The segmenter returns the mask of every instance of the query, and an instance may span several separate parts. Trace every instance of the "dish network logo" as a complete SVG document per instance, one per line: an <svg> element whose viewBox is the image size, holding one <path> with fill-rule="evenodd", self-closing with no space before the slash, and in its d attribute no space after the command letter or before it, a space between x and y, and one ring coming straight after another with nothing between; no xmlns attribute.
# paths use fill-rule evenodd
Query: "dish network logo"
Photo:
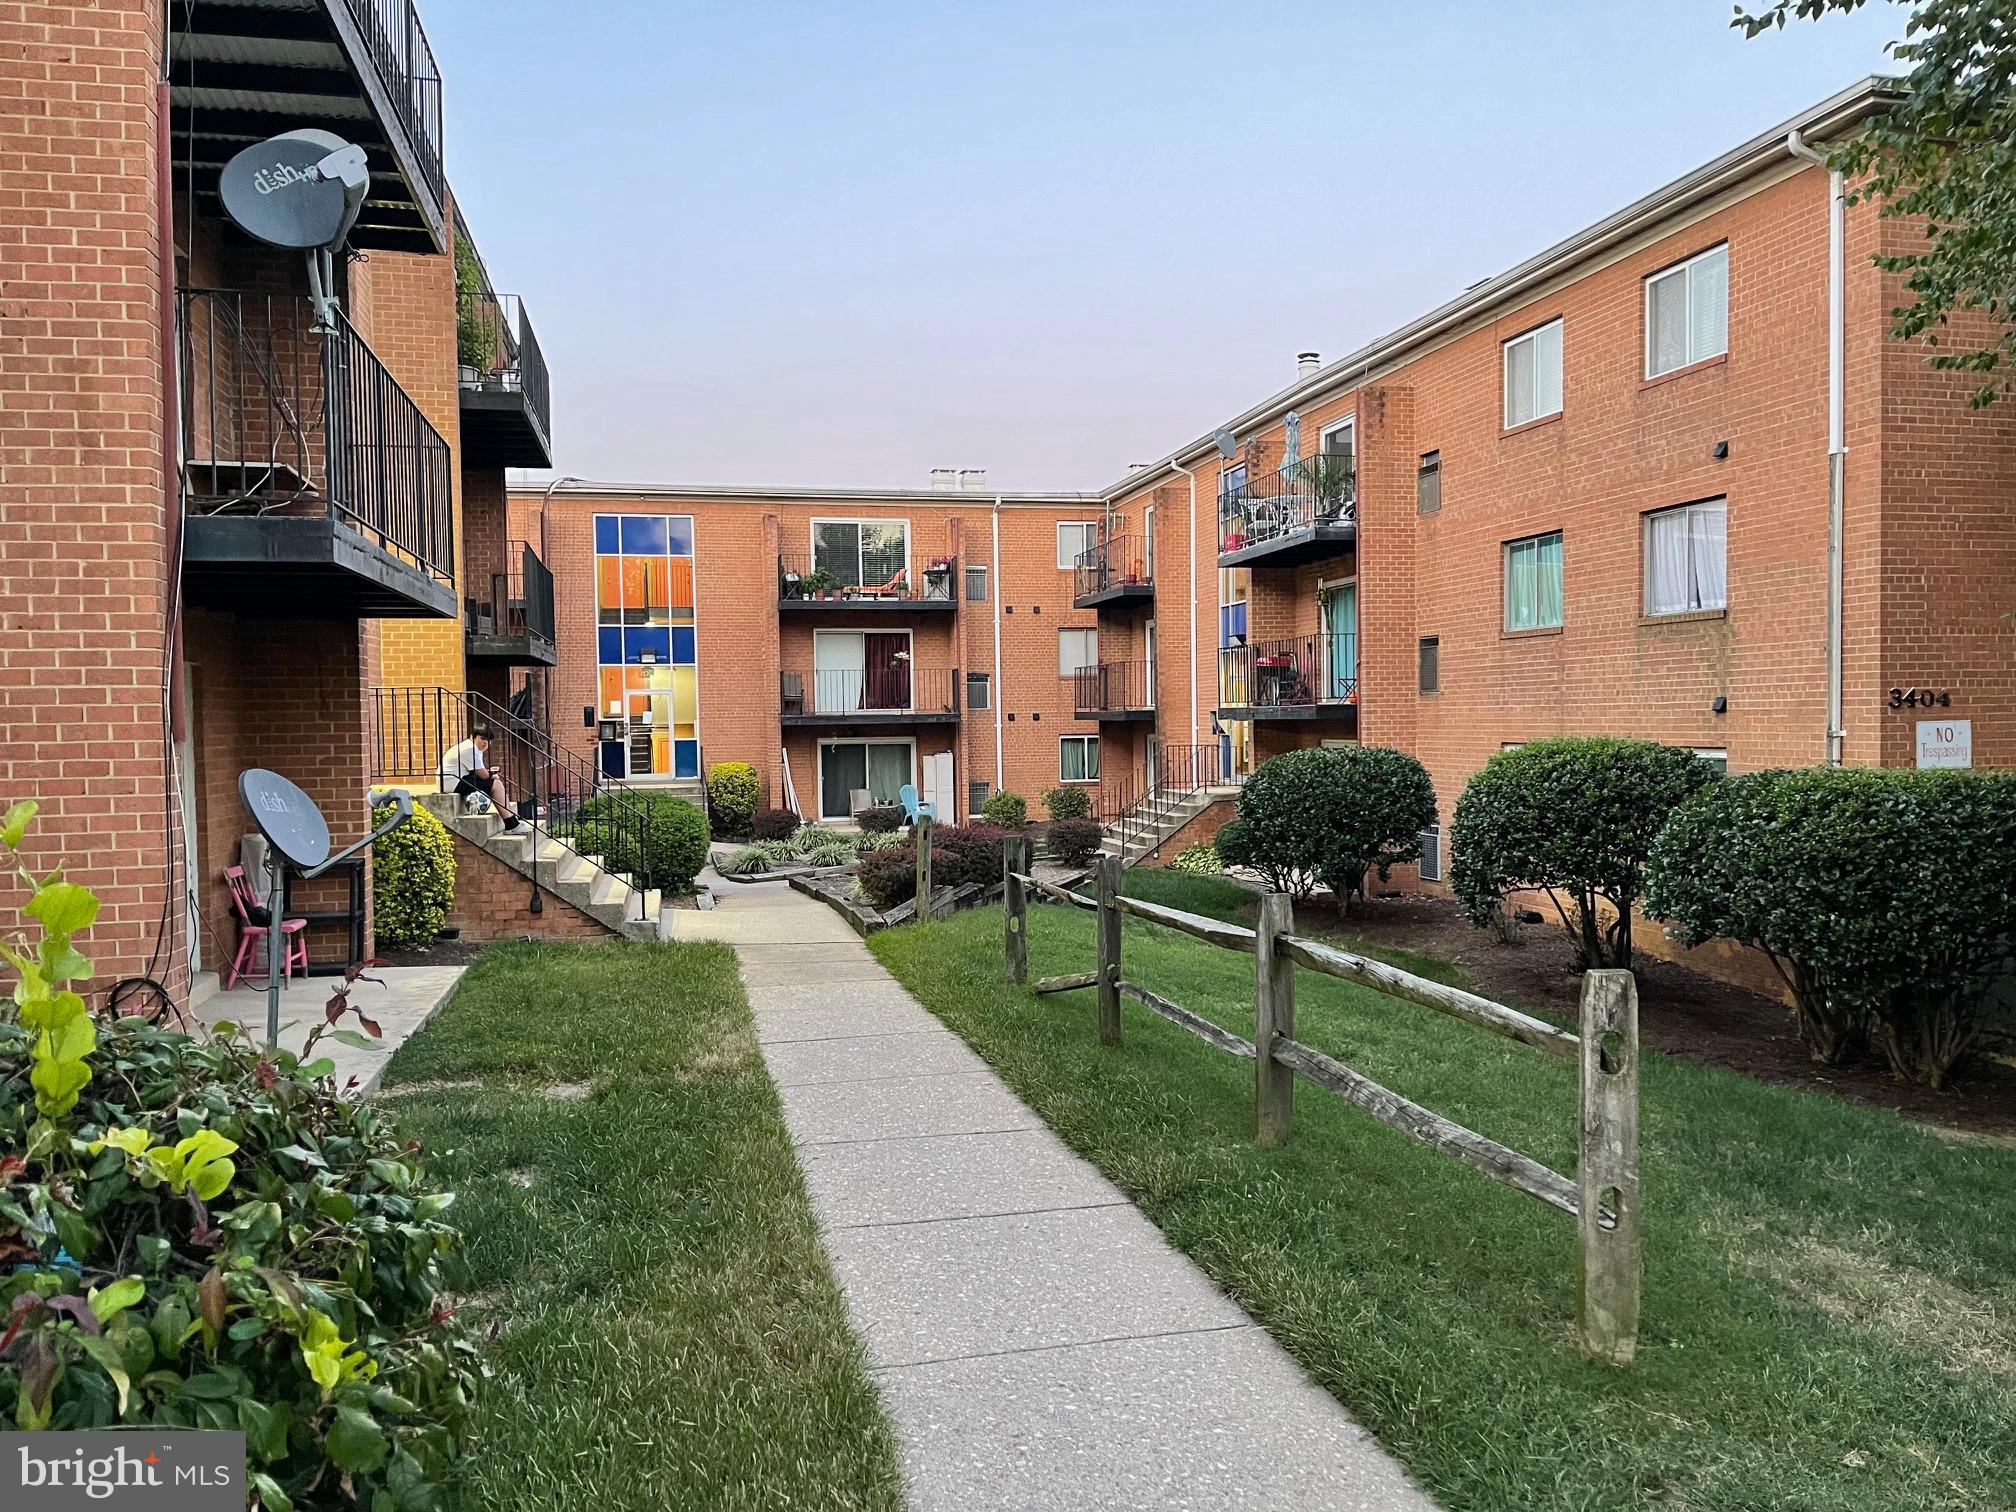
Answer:
<svg viewBox="0 0 2016 1512"><path fill-rule="evenodd" d="M18 1487L22 1489L80 1490L92 1500L106 1500L121 1491L176 1487L226 1488L234 1484L233 1467L228 1463L168 1466L151 1447L143 1457L122 1444L107 1454L89 1455L81 1446L66 1457L39 1457L25 1445L19 1447ZM138 1502L136 1498L125 1498L128 1503Z"/></svg>

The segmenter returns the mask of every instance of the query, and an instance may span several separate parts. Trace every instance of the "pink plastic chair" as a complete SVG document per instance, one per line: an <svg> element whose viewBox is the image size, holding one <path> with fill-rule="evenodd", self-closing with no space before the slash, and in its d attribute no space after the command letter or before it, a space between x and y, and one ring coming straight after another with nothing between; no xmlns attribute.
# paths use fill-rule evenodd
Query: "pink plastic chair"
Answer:
<svg viewBox="0 0 2016 1512"><path fill-rule="evenodd" d="M259 906L242 867L233 865L225 870L225 877L239 925L240 940L237 952L223 986L228 991L246 976L261 938L269 933L269 926L252 923L252 909ZM283 919L281 926L283 941L283 979L292 976L297 965L305 979L308 966L308 954L305 937L306 919Z"/></svg>

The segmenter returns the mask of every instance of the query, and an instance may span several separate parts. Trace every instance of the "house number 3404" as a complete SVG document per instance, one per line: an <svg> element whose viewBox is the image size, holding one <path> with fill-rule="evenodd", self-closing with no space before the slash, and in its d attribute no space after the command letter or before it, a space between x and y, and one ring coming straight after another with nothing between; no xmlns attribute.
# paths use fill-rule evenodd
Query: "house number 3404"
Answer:
<svg viewBox="0 0 2016 1512"><path fill-rule="evenodd" d="M1888 696L1888 705L1891 709L1914 708L1950 708L1952 701L1951 690L1912 687L1908 688L1891 687Z"/></svg>

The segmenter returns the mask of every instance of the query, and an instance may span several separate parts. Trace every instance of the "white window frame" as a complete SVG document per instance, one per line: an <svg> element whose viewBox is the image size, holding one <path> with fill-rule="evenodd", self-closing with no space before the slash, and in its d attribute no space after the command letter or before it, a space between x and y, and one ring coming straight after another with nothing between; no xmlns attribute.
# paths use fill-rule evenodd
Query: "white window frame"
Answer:
<svg viewBox="0 0 2016 1512"><path fill-rule="evenodd" d="M886 745L907 747L909 754L908 786L918 787L918 774L916 740L911 737L879 737L837 736L818 739L816 746L814 781L815 802L823 809L823 765L828 748L840 745ZM819 816L820 822L850 822L853 816L849 814L829 815L822 811Z"/></svg>
<svg viewBox="0 0 2016 1512"><path fill-rule="evenodd" d="M1326 456L1332 454L1330 443L1331 438L1339 433L1352 432L1354 460L1356 455L1355 440L1355 414L1327 424L1321 428L1318 435L1318 456Z"/></svg>
<svg viewBox="0 0 2016 1512"><path fill-rule="evenodd" d="M1060 521L1057 525L1057 567L1061 570L1075 570L1079 556L1098 547L1099 521ZM1077 533L1075 537L1080 543L1077 549L1067 554L1065 547L1068 531Z"/></svg>
<svg viewBox="0 0 2016 1512"><path fill-rule="evenodd" d="M1093 785L1100 781L1097 771L1090 777L1069 777L1064 774L1063 752L1066 746L1076 743L1085 746L1087 753L1097 750L1100 745L1100 737L1095 734L1072 734L1059 737L1059 782ZM1081 755L1081 766L1087 764Z"/></svg>
<svg viewBox="0 0 2016 1512"><path fill-rule="evenodd" d="M1727 353L1729 336L1728 305L1729 280L1728 247L1726 240L1647 276L1644 281L1643 308L1645 376L1648 381ZM1694 268L1718 256L1723 261L1723 295L1722 346L1715 351L1697 352L1692 350L1694 327ZM1685 338L1682 361L1668 368L1656 368L1656 347L1653 316L1654 288L1674 277L1682 278L1686 297L1681 318Z"/></svg>
<svg viewBox="0 0 2016 1512"><path fill-rule="evenodd" d="M1565 531L1556 529L1506 541L1501 546L1501 626L1507 634L1519 634L1562 629L1565 625ZM1511 579L1513 554L1517 547L1536 546L1545 541L1559 538L1563 545L1562 570L1561 617L1554 622L1530 626L1519 626L1512 623Z"/></svg>
<svg viewBox="0 0 2016 1512"><path fill-rule="evenodd" d="M1565 394L1565 358L1563 346L1563 318L1558 316L1501 343L1501 413L1503 428L1508 430L1562 413ZM1515 355L1530 348L1534 367L1533 389L1534 413L1520 417L1513 416L1511 402L1513 393L1512 370ZM1543 335L1555 333L1556 370L1554 374L1554 401L1551 408L1541 408L1543 387L1540 366Z"/></svg>
<svg viewBox="0 0 2016 1512"><path fill-rule="evenodd" d="M1079 668L1075 667L1067 670L1064 665L1063 643L1066 635L1091 637L1091 661L1079 664L1085 667L1093 667L1098 665L1099 648L1097 627L1074 627L1067 626L1058 628L1058 663L1060 679L1071 679Z"/></svg>
<svg viewBox="0 0 2016 1512"><path fill-rule="evenodd" d="M1720 762L1720 775L1726 777L1728 773L1728 752L1726 747L1694 747L1691 753L1712 763Z"/></svg>
<svg viewBox="0 0 2016 1512"><path fill-rule="evenodd" d="M967 564L964 569L965 579L962 589L965 602L988 602L991 594L990 571L987 564ZM974 574L978 574L982 590L979 598L974 598L970 592Z"/></svg>
<svg viewBox="0 0 2016 1512"><path fill-rule="evenodd" d="M819 571L817 548L819 526L845 524L857 526L869 525L884 526L893 524L901 527L904 541L904 583L906 587L914 585L913 536L910 520L906 517L843 516L839 517L815 517L809 522L807 562L811 571ZM857 553L856 576L860 578L860 542L857 534Z"/></svg>
<svg viewBox="0 0 2016 1512"><path fill-rule="evenodd" d="M1727 502L1726 495L1648 511L1641 515L1641 573L1643 580L1641 599L1643 615L1649 618L1726 611L1728 598L1727 533ZM1722 596L1720 602L1657 607L1652 598L1655 578L1653 559L1653 520L1672 516L1711 511L1720 513L1723 519ZM1691 548L1695 533L1690 528L1690 580L1697 575L1692 570Z"/></svg>

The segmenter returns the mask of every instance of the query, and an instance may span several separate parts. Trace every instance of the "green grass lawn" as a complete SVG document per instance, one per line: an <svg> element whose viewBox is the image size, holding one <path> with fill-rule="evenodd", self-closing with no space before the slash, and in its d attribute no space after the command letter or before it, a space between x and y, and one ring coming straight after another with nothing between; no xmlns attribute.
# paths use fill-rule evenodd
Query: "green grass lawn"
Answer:
<svg viewBox="0 0 2016 1512"><path fill-rule="evenodd" d="M467 1236L472 1320L502 1329L485 1356L495 1373L480 1398L478 1454L463 1505L500 1512L660 1512L664 1509L900 1509L897 1455L823 1258L772 1088L762 1067L732 951L721 945L634 946L618 942L595 946L500 945L482 954L446 1010L393 1057L385 1091L404 1131L425 1144L436 1178L460 1194L451 1214Z"/></svg>
<svg viewBox="0 0 2016 1512"><path fill-rule="evenodd" d="M1128 1002L1123 1047L1099 1049L1091 991L1044 998L1003 984L999 908L874 935L871 948L924 1003L964 1036L1073 1147L1099 1166L1446 1502L1459 1509L2005 1509L2016 1507L2016 1151L1950 1144L1891 1115L1649 1054L1642 1068L1645 1307L1638 1364L1622 1372L1584 1362L1574 1349L1575 1257L1572 1220L1431 1151L1306 1083L1297 1088L1294 1137L1266 1153L1252 1146L1252 1068ZM1425 1011L1307 971L1297 973L1298 1037L1437 1110L1573 1175L1575 1096L1572 1066ZM1130 919L1123 954L1127 976L1250 1038L1253 960ZM1092 968L1093 916L1039 906L1030 910L1031 977ZM1222 882L1135 871L1129 891L1230 918L1253 897Z"/></svg>

